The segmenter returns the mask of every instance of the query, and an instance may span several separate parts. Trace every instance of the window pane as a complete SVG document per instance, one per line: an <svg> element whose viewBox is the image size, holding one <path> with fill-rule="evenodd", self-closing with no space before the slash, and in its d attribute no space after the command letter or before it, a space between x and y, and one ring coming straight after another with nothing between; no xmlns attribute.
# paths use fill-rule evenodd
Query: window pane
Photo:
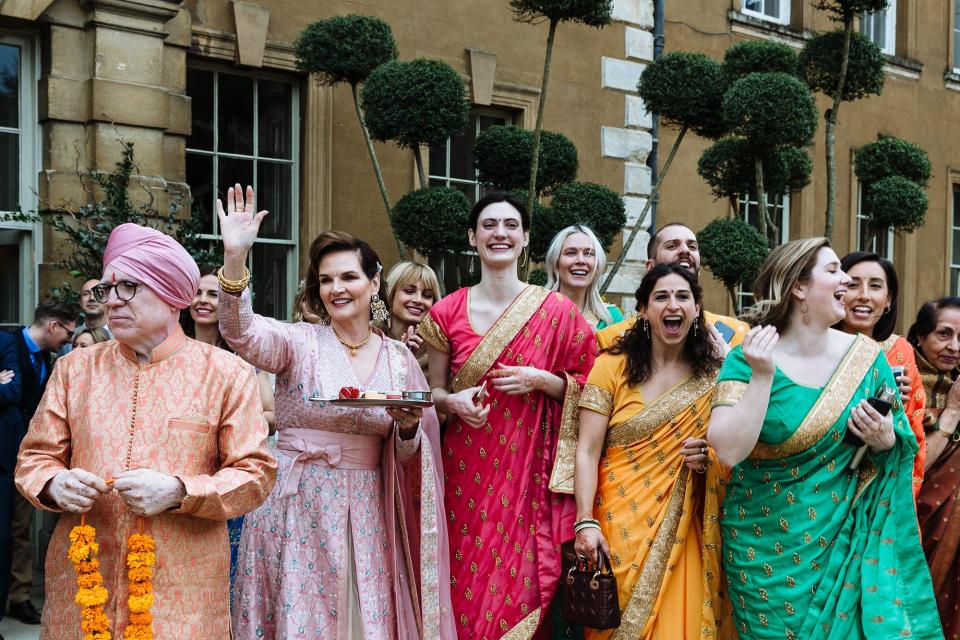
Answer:
<svg viewBox="0 0 960 640"><path fill-rule="evenodd" d="M955 69L960 68L960 0L954 0L954 18L953 33L954 37L953 42L953 65Z"/></svg>
<svg viewBox="0 0 960 640"><path fill-rule="evenodd" d="M20 273L21 260L20 247L21 237L24 232L9 230L0 230L0 325L14 325L20 323L20 298L24 279Z"/></svg>
<svg viewBox="0 0 960 640"><path fill-rule="evenodd" d="M265 316L280 319L286 319L290 315L287 276L287 261L291 249L286 245L279 245L258 243L253 246L252 255L253 308L255 312Z"/></svg>
<svg viewBox="0 0 960 640"><path fill-rule="evenodd" d="M775 18L780 18L780 0L766 0L765 7L765 13L769 16Z"/></svg>
<svg viewBox="0 0 960 640"><path fill-rule="evenodd" d="M19 204L19 135L12 133L0 133L0 211L15 211Z"/></svg>
<svg viewBox="0 0 960 640"><path fill-rule="evenodd" d="M482 132L495 125L504 125L508 124L508 119L504 116L480 115L479 118L479 130Z"/></svg>
<svg viewBox="0 0 960 640"><path fill-rule="evenodd" d="M258 237L266 238L291 239L292 206L291 201L291 166L272 162L258 161L257 194L258 199L256 205L258 210L267 209L269 214L262 223Z"/></svg>
<svg viewBox="0 0 960 640"><path fill-rule="evenodd" d="M473 154L476 138L475 122L470 122L462 135L450 139L451 150L450 155L450 177L466 180L476 180L476 174L473 164Z"/></svg>
<svg viewBox="0 0 960 640"><path fill-rule="evenodd" d="M245 190L248 185L253 185L253 161L251 160L229 158L220 156L218 159L218 176L216 197L226 201L226 194L228 189L238 183Z"/></svg>
<svg viewBox="0 0 960 640"><path fill-rule="evenodd" d="M951 262L955 265L960 265L960 229L954 227L952 231L952 253Z"/></svg>
<svg viewBox="0 0 960 640"><path fill-rule="evenodd" d="M258 115L258 156L291 159L292 110L292 84L261 80L258 87L259 110Z"/></svg>
<svg viewBox="0 0 960 640"><path fill-rule="evenodd" d="M192 132L187 142L187 147L192 148L212 151L214 147L213 88L213 73L208 71L188 69L187 76L187 93L191 98L192 124Z"/></svg>
<svg viewBox="0 0 960 640"><path fill-rule="evenodd" d="M19 128L19 85L20 51L18 47L6 45L0 45L0 126L14 128Z"/></svg>
<svg viewBox="0 0 960 640"><path fill-rule="evenodd" d="M441 144L431 145L429 151L429 163L428 170L430 176L447 176L446 169L446 153L448 142Z"/></svg>
<svg viewBox="0 0 960 640"><path fill-rule="evenodd" d="M744 8L747 10L762 13L763 9L762 0L745 0L744 4Z"/></svg>
<svg viewBox="0 0 960 640"><path fill-rule="evenodd" d="M215 213L215 200L213 194L213 157L190 153L186 156L186 180L191 189L192 201L192 209L194 213L202 212L204 216L204 224L201 230L202 233L214 233L213 220Z"/></svg>
<svg viewBox="0 0 960 640"><path fill-rule="evenodd" d="M958 275L960 275L960 269L952 268L951 271L951 279L949 295L955 296L960 295L960 292L958 292L958 284L960 284L959 280Z"/></svg>
<svg viewBox="0 0 960 640"><path fill-rule="evenodd" d="M227 74L219 74L218 109L218 150L222 152L253 155L253 79Z"/></svg>

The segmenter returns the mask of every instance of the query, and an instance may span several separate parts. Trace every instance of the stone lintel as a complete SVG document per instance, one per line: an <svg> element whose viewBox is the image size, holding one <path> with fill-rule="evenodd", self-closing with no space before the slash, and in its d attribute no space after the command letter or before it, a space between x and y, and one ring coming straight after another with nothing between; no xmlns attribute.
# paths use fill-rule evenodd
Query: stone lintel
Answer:
<svg viewBox="0 0 960 640"><path fill-rule="evenodd" d="M3 16L31 21L35 21L47 10L54 0L4 0L0 2L0 16Z"/></svg>
<svg viewBox="0 0 960 640"><path fill-rule="evenodd" d="M237 60L239 64L258 68L263 66L267 35L270 18L270 10L252 2L246 2L239 0L233 0L233 9L237 39Z"/></svg>
<svg viewBox="0 0 960 640"><path fill-rule="evenodd" d="M168 22L175 18L180 8L178 3L161 0L83 0L90 11L89 24L164 38L168 35L165 29Z"/></svg>
<svg viewBox="0 0 960 640"><path fill-rule="evenodd" d="M169 92L163 88L111 80L94 78L91 82L92 99L91 112L91 120L96 121L156 129L167 129L170 123L169 107L170 103Z"/></svg>
<svg viewBox="0 0 960 640"><path fill-rule="evenodd" d="M497 55L474 49L468 49L470 59L472 100L474 104L489 106L492 102L497 61Z"/></svg>

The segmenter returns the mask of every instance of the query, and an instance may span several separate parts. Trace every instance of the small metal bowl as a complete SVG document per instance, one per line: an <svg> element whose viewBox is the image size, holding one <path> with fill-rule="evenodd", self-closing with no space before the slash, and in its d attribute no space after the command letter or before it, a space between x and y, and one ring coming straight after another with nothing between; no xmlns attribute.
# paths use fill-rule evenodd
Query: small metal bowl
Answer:
<svg viewBox="0 0 960 640"><path fill-rule="evenodd" d="M430 401L432 400L431 391L402 391L402 398L405 400Z"/></svg>

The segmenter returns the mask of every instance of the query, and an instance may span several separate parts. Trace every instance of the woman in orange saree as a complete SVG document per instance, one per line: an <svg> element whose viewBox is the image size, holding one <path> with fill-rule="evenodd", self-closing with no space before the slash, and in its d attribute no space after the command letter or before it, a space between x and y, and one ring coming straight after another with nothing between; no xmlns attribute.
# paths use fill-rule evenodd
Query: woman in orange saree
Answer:
<svg viewBox="0 0 960 640"><path fill-rule="evenodd" d="M573 447L576 407L581 387L594 361L595 341L592 330L568 298L540 287L527 285L517 278L517 262L528 241L529 217L522 203L512 195L494 192L481 199L473 209L468 238L479 254L483 274L478 285L455 292L436 304L417 330L428 345L430 380L438 412L449 416L442 448L451 563L451 592L459 639L527 639L546 635L548 614L560 573L560 544L573 536L574 505L569 496L551 493L548 485L559 440Z"/></svg>
<svg viewBox="0 0 960 640"><path fill-rule="evenodd" d="M598 357L580 399L581 415L576 457L575 492L577 505L576 552L591 569L599 562L598 548L609 557L617 582L622 618L619 628L603 631L587 629L587 639L674 640L730 637L734 634L726 599L721 597L719 507L723 492L720 471L705 440L719 360L704 326L699 286L690 271L678 265L660 264L646 274L636 294L640 318L613 347Z"/></svg>

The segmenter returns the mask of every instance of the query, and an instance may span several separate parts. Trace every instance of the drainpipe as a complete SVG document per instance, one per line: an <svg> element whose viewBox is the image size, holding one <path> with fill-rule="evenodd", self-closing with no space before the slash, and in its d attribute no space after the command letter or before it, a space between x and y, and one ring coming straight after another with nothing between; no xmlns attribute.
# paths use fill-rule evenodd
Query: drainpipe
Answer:
<svg viewBox="0 0 960 640"><path fill-rule="evenodd" d="M654 0L654 44L653 57L657 61L663 53L665 38L665 0ZM651 171L651 185L656 183L658 175L659 120L658 116L655 112L652 116L652 126L651 130L652 142L652 148L647 160L647 164ZM647 228L652 231L656 231L657 211L657 199L651 203L650 212L650 223Z"/></svg>

